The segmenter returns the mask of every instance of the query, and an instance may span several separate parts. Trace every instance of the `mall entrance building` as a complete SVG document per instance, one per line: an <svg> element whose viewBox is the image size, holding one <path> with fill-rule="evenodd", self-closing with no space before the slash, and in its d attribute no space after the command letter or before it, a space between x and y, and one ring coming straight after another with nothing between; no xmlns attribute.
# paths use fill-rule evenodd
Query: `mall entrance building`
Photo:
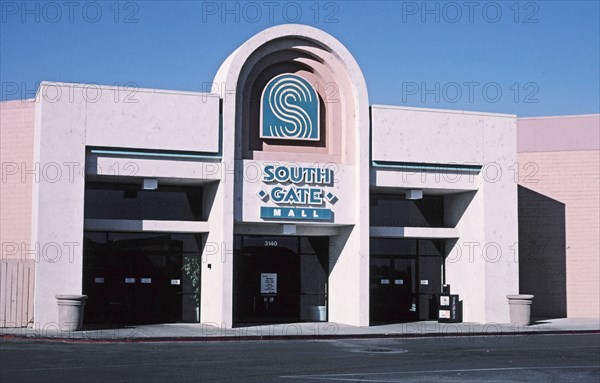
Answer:
<svg viewBox="0 0 600 383"><path fill-rule="evenodd" d="M517 232L517 185L510 168L516 161L516 117L511 115L370 105L365 79L357 62L341 43L323 31L299 24L271 27L248 40L225 60L206 93L137 89L115 98L115 88L63 83L42 83L35 101L34 162L56 165L33 186L32 244L57 244L49 251L38 251L35 267L34 323L57 322L56 294L87 294L86 323L154 323L188 321L216 324L225 328L262 323L327 321L358 326L438 318L439 295L448 287L463 300L464 322L509 322L506 295L518 293Z"/></svg>

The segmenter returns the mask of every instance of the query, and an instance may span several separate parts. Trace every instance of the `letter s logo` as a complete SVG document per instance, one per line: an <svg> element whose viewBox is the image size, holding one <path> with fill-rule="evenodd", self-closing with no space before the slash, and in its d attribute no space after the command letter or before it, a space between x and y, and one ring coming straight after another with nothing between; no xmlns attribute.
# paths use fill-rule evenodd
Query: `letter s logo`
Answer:
<svg viewBox="0 0 600 383"><path fill-rule="evenodd" d="M320 137L319 114L319 98L313 87L302 77L290 74L282 74L272 79L264 89L261 99L261 115L260 138L285 139L318 141Z"/></svg>

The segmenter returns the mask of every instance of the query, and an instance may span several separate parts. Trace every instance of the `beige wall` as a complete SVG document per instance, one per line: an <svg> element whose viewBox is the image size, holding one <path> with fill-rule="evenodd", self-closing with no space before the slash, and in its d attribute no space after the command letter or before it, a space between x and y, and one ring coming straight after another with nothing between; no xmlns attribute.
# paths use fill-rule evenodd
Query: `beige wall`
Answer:
<svg viewBox="0 0 600 383"><path fill-rule="evenodd" d="M372 127L372 161L384 161L418 163L437 163L469 165L483 165L484 152L489 149L486 145L484 132L487 125L496 117L500 120L504 120L513 116L452 110L443 110L377 105L373 105L371 109Z"/></svg>
<svg viewBox="0 0 600 383"><path fill-rule="evenodd" d="M490 322L505 323L509 321L506 295L518 293L518 265L514 255L518 239L517 188L511 168L516 161L516 116L474 112L383 106L371 107L372 125L372 159L385 166L372 168L372 186L391 191L413 188L422 189L424 194L444 195L445 201L446 226L457 229L458 238L448 237L449 254L446 260L446 281L463 302L464 321L484 323ZM394 163L440 165L437 170L402 172L394 169ZM451 170L453 165L480 165L482 171L468 172L441 170L446 166Z"/></svg>
<svg viewBox="0 0 600 383"><path fill-rule="evenodd" d="M215 153L219 152L219 98L201 93L165 91L149 89L138 89L131 95L131 99L123 99L116 102L109 87L96 87L103 91L96 102L86 102L86 145L90 146L181 151ZM76 84L68 84L69 87L77 88L82 86Z"/></svg>
<svg viewBox="0 0 600 383"><path fill-rule="evenodd" d="M178 167L176 161L152 161L132 155L128 160L114 161L107 169L108 159L101 156L87 156L95 166L86 166L86 147L97 146L113 149L127 148L161 150L182 150L217 154L219 141L218 124L219 99L215 96L199 93L146 89L138 89L136 93L137 102L127 103L114 99L109 87L96 87L102 91L102 98L91 100L80 92L85 86L78 84L54 83L43 82L40 87L35 105L34 144L34 161L44 164L55 164L63 170L62 176L55 179L43 178L33 185L33 199L32 241L40 244L40 253L36 264L34 309L36 323L44 326L57 321L55 294L81 294L82 280L85 182L83 168L95 175L118 170L117 176L132 177L146 175L164 175L167 168L174 169L175 180L194 182L207 177L206 168L196 162ZM73 97L50 98L49 94L56 89L73 89ZM74 168L75 174L71 177L67 171L67 166ZM126 164L135 165L128 169Z"/></svg>

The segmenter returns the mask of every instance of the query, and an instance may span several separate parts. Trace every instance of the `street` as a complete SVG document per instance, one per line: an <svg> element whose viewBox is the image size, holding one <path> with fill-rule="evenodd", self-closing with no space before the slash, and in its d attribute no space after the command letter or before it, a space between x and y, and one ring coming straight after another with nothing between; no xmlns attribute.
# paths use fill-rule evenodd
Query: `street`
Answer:
<svg viewBox="0 0 600 383"><path fill-rule="evenodd" d="M477 337L455 337L403 339L336 340L318 341L248 341L172 343L69 343L14 340L3 340L0 344L1 382L266 382L336 381L401 382L583 382L596 383L600 381L600 334L580 335L528 335Z"/></svg>

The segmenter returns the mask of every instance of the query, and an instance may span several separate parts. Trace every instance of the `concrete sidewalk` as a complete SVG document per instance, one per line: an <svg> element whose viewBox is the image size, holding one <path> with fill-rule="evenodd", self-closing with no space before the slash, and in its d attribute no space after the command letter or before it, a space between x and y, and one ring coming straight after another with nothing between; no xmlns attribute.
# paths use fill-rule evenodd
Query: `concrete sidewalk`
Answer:
<svg viewBox="0 0 600 383"><path fill-rule="evenodd" d="M227 329L214 324L197 324L183 323L131 326L112 328L89 328L82 331L61 331L56 324L41 326L37 325L32 328L0 328L0 340L18 339L68 341L143 342L178 341L231 341L254 340L313 340L375 338L399 338L464 336L503 335L522 335L568 333L600 333L600 318L562 318L539 320L528 326L522 326L514 324L478 323L460 323L452 324L429 321L393 324L365 327L352 326L328 322L279 324L250 326Z"/></svg>

